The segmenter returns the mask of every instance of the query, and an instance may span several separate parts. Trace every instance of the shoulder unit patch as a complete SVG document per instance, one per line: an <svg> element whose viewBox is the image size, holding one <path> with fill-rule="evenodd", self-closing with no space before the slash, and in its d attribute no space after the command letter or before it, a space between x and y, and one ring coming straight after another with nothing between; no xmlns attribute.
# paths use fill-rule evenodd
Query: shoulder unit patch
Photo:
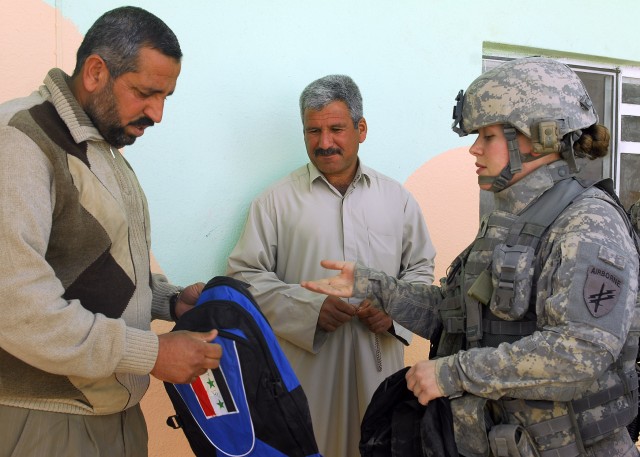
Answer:
<svg viewBox="0 0 640 457"><path fill-rule="evenodd" d="M619 297L622 284L622 280L617 276L609 271L600 267L590 266L588 270L583 292L585 303L591 314L595 317L601 317L609 313L616 305Z"/></svg>

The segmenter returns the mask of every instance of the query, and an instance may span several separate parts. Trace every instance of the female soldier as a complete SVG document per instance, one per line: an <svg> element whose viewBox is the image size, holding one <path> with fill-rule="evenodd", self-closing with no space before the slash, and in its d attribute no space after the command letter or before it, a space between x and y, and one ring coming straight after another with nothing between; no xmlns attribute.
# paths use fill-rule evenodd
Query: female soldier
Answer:
<svg viewBox="0 0 640 457"><path fill-rule="evenodd" d="M478 134L470 152L476 162L479 187L494 192L495 210L482 219L476 239L452 264L440 286L410 285L358 264L336 261L323 261L323 267L342 271L333 278L303 283L306 288L323 293L342 296L372 297L400 324L437 344L437 358L419 362L406 373L407 386L423 405L440 396L450 397L458 450L464 456L638 456L638 452L625 427L637 414L637 378L635 370L638 337L635 305L638 280L638 256L628 220L613 195L578 179L575 156L594 159L606 155L610 134L598 121L589 96L576 74L564 64L545 58L527 58L509 61L482 75L457 97L453 129L461 135Z"/></svg>

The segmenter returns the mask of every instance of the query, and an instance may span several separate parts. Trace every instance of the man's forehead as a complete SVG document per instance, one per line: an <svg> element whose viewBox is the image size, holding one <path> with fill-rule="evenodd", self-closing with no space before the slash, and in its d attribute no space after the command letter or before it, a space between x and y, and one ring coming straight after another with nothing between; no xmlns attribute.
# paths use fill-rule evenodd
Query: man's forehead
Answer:
<svg viewBox="0 0 640 457"><path fill-rule="evenodd" d="M165 56L166 60L148 62L142 59L136 71L124 73L116 79L120 79L128 85L137 89L142 90L147 93L165 93L169 95L174 92L181 67L177 60Z"/></svg>
<svg viewBox="0 0 640 457"><path fill-rule="evenodd" d="M316 110L308 108L305 111L303 116L305 124L314 123L326 123L334 125L338 125L348 123L350 122L350 112L345 108L344 110L334 107L327 106L320 110Z"/></svg>

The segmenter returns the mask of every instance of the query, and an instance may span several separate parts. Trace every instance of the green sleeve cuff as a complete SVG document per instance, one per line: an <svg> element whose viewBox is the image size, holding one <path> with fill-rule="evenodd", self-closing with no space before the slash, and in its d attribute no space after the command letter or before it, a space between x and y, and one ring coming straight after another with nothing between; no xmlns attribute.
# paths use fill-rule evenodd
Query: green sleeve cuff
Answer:
<svg viewBox="0 0 640 457"><path fill-rule="evenodd" d="M354 273L353 298L365 298L370 295L369 286L369 277L370 269L364 266L359 263L356 263Z"/></svg>

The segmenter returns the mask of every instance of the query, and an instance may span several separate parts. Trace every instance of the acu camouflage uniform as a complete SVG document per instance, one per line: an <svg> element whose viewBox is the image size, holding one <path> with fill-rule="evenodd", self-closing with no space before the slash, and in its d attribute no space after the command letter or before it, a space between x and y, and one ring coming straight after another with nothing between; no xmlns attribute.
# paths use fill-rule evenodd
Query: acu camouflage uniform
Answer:
<svg viewBox="0 0 640 457"><path fill-rule="evenodd" d="M397 322L425 338L432 339L440 326L445 325L439 347L436 371L440 388L452 401L457 445L461 454L469 457L494 455L490 449L486 430L494 423L526 427L534 438L540 455L636 456L637 452L621 419L625 411L633 411L634 366L637 336L628 337L631 324L637 321L635 305L638 280L638 263L636 250L625 223L608 195L600 189L592 188L560 215L543 239L535 266L539 272L534 285L532 305L518 320L503 316L511 325L533 329L529 336L515 335L516 340L492 347L500 338L489 332L499 318L493 312L495 299L482 306L484 331L476 347L465 336L465 313L478 302L467 295L468 290L495 257L518 213L553 185L553 170L567 165L562 160L539 169L496 195L496 210L484 218L475 242L457 258L439 287L405 283L359 265L356 270L355 296L374 296ZM591 400L595 405L573 415L582 399L605 391L608 396L604 404ZM590 439L585 439L583 452L576 431L609 426L615 426L602 436L596 431ZM597 285L614 292L600 296L600 307L597 311L592 295L600 293ZM500 275L494 262L492 276ZM566 446L566 454L558 451ZM626 350L630 355L623 361Z"/></svg>
<svg viewBox="0 0 640 457"><path fill-rule="evenodd" d="M495 193L495 210L483 218L476 239L452 264L440 286L408 284L357 264L355 275L354 296L374 298L400 324L437 343L436 379L445 396L450 397L458 451L465 456L535 456L548 457L599 456L638 456L638 452L625 427L637 414L637 377L635 369L640 315L635 305L638 282L638 255L628 221L614 200L600 188L591 187L580 194L544 231L535 255L525 248L513 261L507 237L518 216L546 192L570 178L576 162L560 160L533 171L519 181ZM588 118L583 125L570 125L572 116L562 116L556 126L560 138L595 122ZM535 141L527 124L514 125ZM505 282L510 282L512 293L505 301ZM469 133L482 126L462 126ZM506 123L499 115L492 123ZM537 69L533 78L541 76Z"/></svg>

